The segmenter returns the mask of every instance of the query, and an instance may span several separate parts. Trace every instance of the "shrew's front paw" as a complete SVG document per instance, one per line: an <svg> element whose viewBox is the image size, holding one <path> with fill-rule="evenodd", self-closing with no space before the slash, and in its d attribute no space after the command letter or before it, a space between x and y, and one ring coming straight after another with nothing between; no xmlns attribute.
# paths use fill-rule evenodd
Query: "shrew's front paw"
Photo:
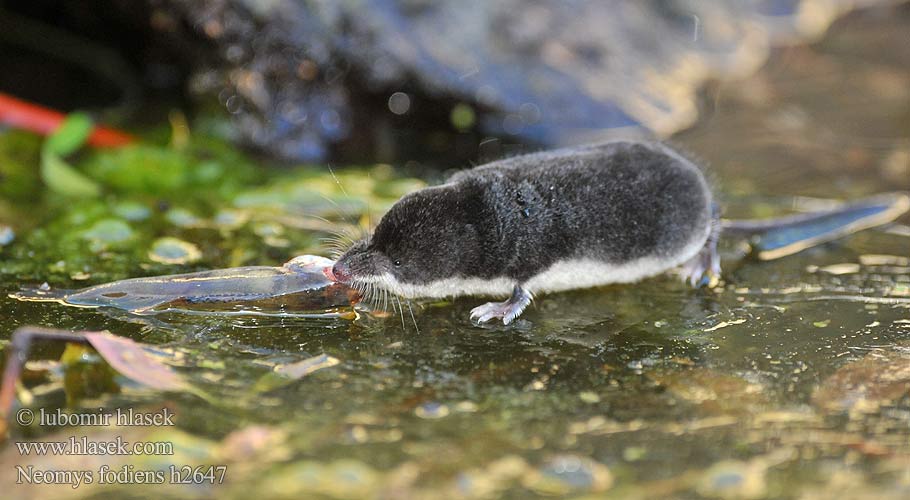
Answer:
<svg viewBox="0 0 910 500"><path fill-rule="evenodd" d="M472 309L470 319L482 324L494 319L502 319L503 324L507 325L519 315L521 311L515 311L513 305L507 302L489 302Z"/></svg>
<svg viewBox="0 0 910 500"><path fill-rule="evenodd" d="M521 314L530 303L532 299L531 294L527 291L520 287L516 286L509 300L502 302L490 302L474 308L471 312L471 319L479 323L485 323L493 319L502 319L503 325L508 325Z"/></svg>

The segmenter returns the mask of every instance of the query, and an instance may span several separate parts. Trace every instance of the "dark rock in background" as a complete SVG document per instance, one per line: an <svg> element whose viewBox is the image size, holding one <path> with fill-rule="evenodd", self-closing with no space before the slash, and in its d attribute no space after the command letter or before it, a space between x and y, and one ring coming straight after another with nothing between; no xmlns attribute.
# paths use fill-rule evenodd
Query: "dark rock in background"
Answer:
<svg viewBox="0 0 910 500"><path fill-rule="evenodd" d="M89 3L108 4L133 22L145 21L141 34L148 45L172 54L173 69L157 60L158 78L188 76L189 96L197 102L211 101L228 113L238 141L290 160L343 159L394 160L420 158L442 163L502 154L503 143L550 146L601 139L619 129L640 128L662 137L691 124L697 116L697 92L705 81L747 75L761 66L773 44L805 40L820 35L835 17L852 8L880 2L873 0L814 1L810 0L689 1L515 0L355 0L340 2L309 0L150 0L144 5L117 1ZM142 76L156 76L145 67Z"/></svg>

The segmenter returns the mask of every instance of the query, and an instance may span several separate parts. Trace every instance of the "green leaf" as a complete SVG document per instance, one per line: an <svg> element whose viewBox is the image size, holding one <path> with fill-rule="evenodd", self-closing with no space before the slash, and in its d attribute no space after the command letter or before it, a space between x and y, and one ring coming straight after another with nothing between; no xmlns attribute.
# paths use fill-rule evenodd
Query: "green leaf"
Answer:
<svg viewBox="0 0 910 500"><path fill-rule="evenodd" d="M84 144L93 130L94 126L91 120L86 114L80 113L74 113L67 116L63 123L59 126L55 132L49 136L44 145L44 151L54 153L60 156L65 156L71 154Z"/></svg>
<svg viewBox="0 0 910 500"><path fill-rule="evenodd" d="M275 366L272 372L267 373L258 379L253 388L257 392L267 392L289 384L319 370L341 364L340 360L326 354L322 354L298 362L282 365Z"/></svg>
<svg viewBox="0 0 910 500"><path fill-rule="evenodd" d="M91 197L100 195L100 187L93 181L68 164L62 157L72 153L85 143L93 128L93 124L87 115L76 113L68 116L58 129L46 140L42 148L41 161L41 176L43 181L52 191L66 196L79 197Z"/></svg>
<svg viewBox="0 0 910 500"><path fill-rule="evenodd" d="M76 170L57 155L46 150L42 155L41 162L41 176L46 185L53 191L63 195L77 197L90 197L99 195L100 189L97 184Z"/></svg>

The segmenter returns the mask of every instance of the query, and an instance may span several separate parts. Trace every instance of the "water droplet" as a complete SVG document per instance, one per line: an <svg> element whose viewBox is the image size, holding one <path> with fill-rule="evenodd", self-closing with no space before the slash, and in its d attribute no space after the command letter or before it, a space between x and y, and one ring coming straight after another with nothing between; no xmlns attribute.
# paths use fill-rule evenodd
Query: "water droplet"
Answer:
<svg viewBox="0 0 910 500"><path fill-rule="evenodd" d="M225 107L228 112L232 114L237 114L242 111L243 104L241 98L236 95L231 95L225 102Z"/></svg>
<svg viewBox="0 0 910 500"><path fill-rule="evenodd" d="M525 124L533 124L538 122L541 117L541 113L539 108L536 104L528 102L523 104L519 108L519 113L521 117Z"/></svg>
<svg viewBox="0 0 910 500"><path fill-rule="evenodd" d="M504 130L507 134L516 135L520 133L524 127L524 123L520 115L514 114L508 114L503 120L502 125Z"/></svg>
<svg viewBox="0 0 910 500"><path fill-rule="evenodd" d="M409 111L411 104L410 96L403 92L395 92L390 97L388 101L388 107L391 112L397 115L403 115Z"/></svg>
<svg viewBox="0 0 910 500"><path fill-rule="evenodd" d="M320 123L324 131L329 132L337 132L341 125L341 118L338 112L332 109L324 110L320 115Z"/></svg>

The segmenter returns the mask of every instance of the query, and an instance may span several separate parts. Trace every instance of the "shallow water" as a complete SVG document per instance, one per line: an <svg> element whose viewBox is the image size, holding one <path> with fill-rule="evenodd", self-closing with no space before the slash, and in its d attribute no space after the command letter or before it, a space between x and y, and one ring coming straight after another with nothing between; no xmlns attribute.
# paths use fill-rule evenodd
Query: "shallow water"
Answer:
<svg viewBox="0 0 910 500"><path fill-rule="evenodd" d="M160 347L162 357L209 397L161 393L126 383L114 392L93 380L90 357L30 378L35 407L81 409L133 407L147 411L174 410L176 426L153 428L12 428L11 442L87 434L101 439L160 440L174 443L178 452L168 457L23 457L10 445L0 451L4 479L15 465L31 464L48 469L130 465L147 470L174 464L227 464L226 484L194 487L166 485L83 486L59 490L75 496L115 492L143 496L298 497L467 497L604 494L617 497L829 498L838 495L867 498L907 498L910 489L910 221L906 214L898 223L769 263L735 258L736 248L727 245L724 280L715 290L693 290L669 276L638 284L544 296L511 326L472 327L467 318L478 298L416 305L414 309L355 320L184 316L142 317L0 299L3 339L20 325L35 324L75 330L104 330ZM709 90L703 123L673 140L709 163L729 216L761 216L825 204L818 199L841 199L910 188L910 50L905 42L910 10L903 8L889 18L858 14L842 20L818 46L784 49L756 76ZM271 391L258 391L253 383L277 365L302 360L325 353L341 361ZM48 486L23 485L12 491L19 498L46 496ZM31 358L57 358L60 348L42 345ZM4 289L16 288L20 280L6 273ZM104 281L103 262L93 280Z"/></svg>

